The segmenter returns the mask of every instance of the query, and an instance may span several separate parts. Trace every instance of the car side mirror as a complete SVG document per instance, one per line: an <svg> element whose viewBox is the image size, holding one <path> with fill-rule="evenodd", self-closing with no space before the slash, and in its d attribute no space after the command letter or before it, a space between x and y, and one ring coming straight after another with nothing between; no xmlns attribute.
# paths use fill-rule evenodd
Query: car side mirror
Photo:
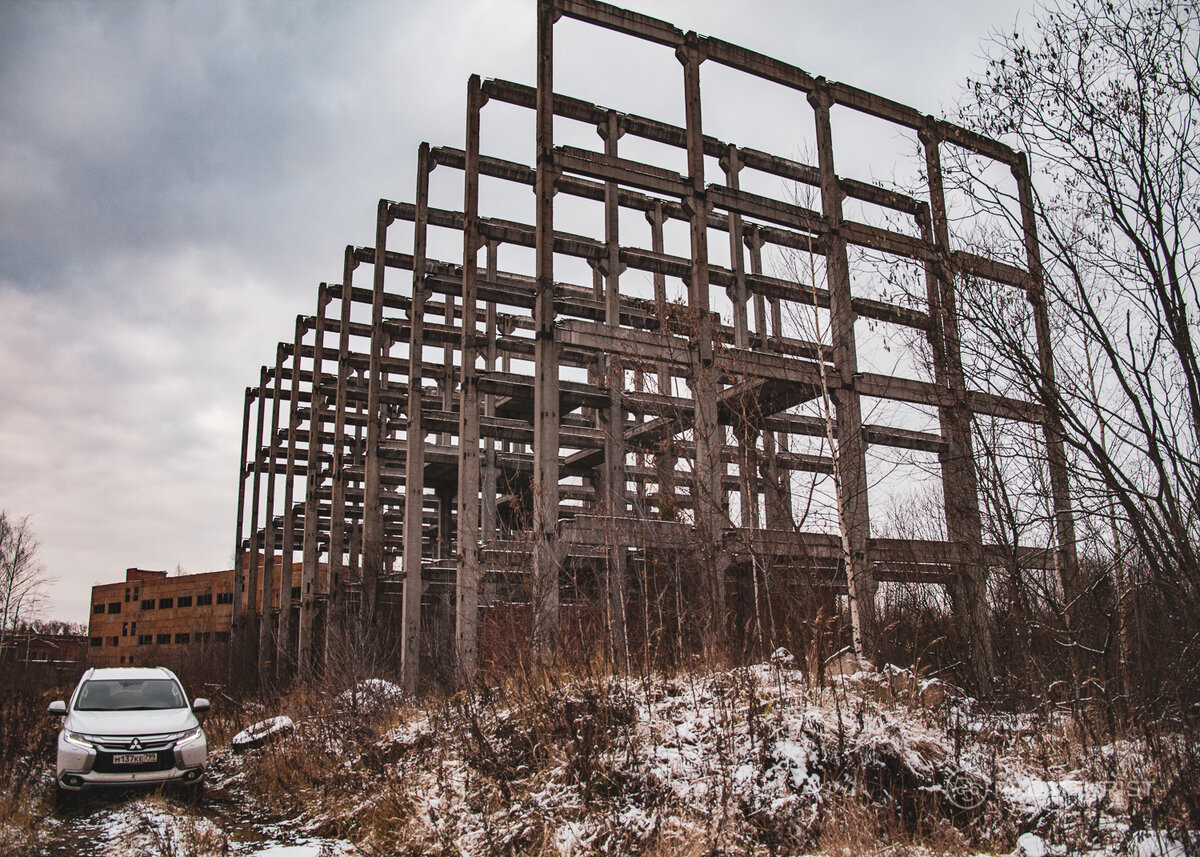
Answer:
<svg viewBox="0 0 1200 857"><path fill-rule="evenodd" d="M210 709L210 703L208 699L202 698L196 698L192 704L192 709L194 713L199 714L207 713Z"/></svg>
<svg viewBox="0 0 1200 857"><path fill-rule="evenodd" d="M67 707L65 701L61 700L55 700L50 703L48 707L48 713L58 716L65 716L67 713Z"/></svg>

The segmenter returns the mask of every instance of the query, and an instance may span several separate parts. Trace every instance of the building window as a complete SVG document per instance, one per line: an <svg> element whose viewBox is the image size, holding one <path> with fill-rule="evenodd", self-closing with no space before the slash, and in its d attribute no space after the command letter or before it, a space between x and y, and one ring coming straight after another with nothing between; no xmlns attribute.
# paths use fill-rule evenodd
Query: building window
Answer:
<svg viewBox="0 0 1200 857"><path fill-rule="evenodd" d="M170 644L170 634L158 634L156 640L157 644Z"/></svg>
<svg viewBox="0 0 1200 857"><path fill-rule="evenodd" d="M148 634L138 635L138 645L150 645L153 641L153 635Z"/></svg>
<svg viewBox="0 0 1200 857"><path fill-rule="evenodd" d="M93 614L105 614L105 605L102 603L98 603L93 606Z"/></svg>
<svg viewBox="0 0 1200 857"><path fill-rule="evenodd" d="M135 621L131 623L130 630L130 634L137 635L137 622Z"/></svg>
<svg viewBox="0 0 1200 857"><path fill-rule="evenodd" d="M119 637L115 636L111 637L111 645L116 647L119 643Z"/></svg>
<svg viewBox="0 0 1200 857"><path fill-rule="evenodd" d="M301 588L298 586L296 586L291 588L291 598L294 600L300 598L301 594Z"/></svg>
<svg viewBox="0 0 1200 857"><path fill-rule="evenodd" d="M103 642L103 637L91 637L90 640L90 647L101 647Z"/></svg>
<svg viewBox="0 0 1200 857"><path fill-rule="evenodd" d="M190 642L190 638L188 633L176 633L174 640L176 644L186 644Z"/></svg>
<svg viewBox="0 0 1200 857"><path fill-rule="evenodd" d="M125 588L125 597L124 601L128 603L131 599L131 592L130 588Z"/></svg>
<svg viewBox="0 0 1200 857"><path fill-rule="evenodd" d="M219 643L222 642L228 642L230 638L230 631L216 631L215 634L215 641Z"/></svg>
<svg viewBox="0 0 1200 857"><path fill-rule="evenodd" d="M123 664L126 662L126 658L123 654L120 658L120 663Z"/></svg>
<svg viewBox="0 0 1200 857"><path fill-rule="evenodd" d="M36 661L48 661L48 656L45 651L36 651L31 653L31 660Z"/></svg>
<svg viewBox="0 0 1200 857"><path fill-rule="evenodd" d="M224 592L222 593L218 593L217 598L217 605L228 604L233 604L233 592Z"/></svg>
<svg viewBox="0 0 1200 857"><path fill-rule="evenodd" d="M121 611L121 602L109 602L107 608L107 614L119 614Z"/></svg>
<svg viewBox="0 0 1200 857"><path fill-rule="evenodd" d="M136 586L133 589L133 600L139 600L139 591L140 587Z"/></svg>
<svg viewBox="0 0 1200 857"><path fill-rule="evenodd" d="M207 644L211 638L211 632L205 631L196 631L193 635L194 642Z"/></svg>
<svg viewBox="0 0 1200 857"><path fill-rule="evenodd" d="M192 596L188 595L188 596L179 596L176 602L176 606L180 608L188 607L192 607Z"/></svg>
<svg viewBox="0 0 1200 857"><path fill-rule="evenodd" d="M129 622L123 622L122 629L122 636L128 636L129 632Z"/></svg>
<svg viewBox="0 0 1200 857"><path fill-rule="evenodd" d="M145 599L141 601L141 610L151 610L155 609L156 603L152 597L151 599Z"/></svg>
<svg viewBox="0 0 1200 857"><path fill-rule="evenodd" d="M213 597L211 592L197 595L195 600L196 606L204 606L211 605L213 601Z"/></svg>
<svg viewBox="0 0 1200 857"><path fill-rule="evenodd" d="M158 602L158 609L170 609L173 605L173 598L160 598Z"/></svg>

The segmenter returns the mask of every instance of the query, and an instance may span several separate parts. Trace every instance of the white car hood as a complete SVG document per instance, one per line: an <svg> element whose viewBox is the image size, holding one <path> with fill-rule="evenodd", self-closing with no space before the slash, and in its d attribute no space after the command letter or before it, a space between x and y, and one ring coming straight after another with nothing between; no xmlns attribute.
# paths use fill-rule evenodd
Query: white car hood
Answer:
<svg viewBox="0 0 1200 857"><path fill-rule="evenodd" d="M198 725L198 721L189 707L176 709L123 711L71 711L64 724L65 728L86 735L109 736L142 735L160 734L186 731Z"/></svg>

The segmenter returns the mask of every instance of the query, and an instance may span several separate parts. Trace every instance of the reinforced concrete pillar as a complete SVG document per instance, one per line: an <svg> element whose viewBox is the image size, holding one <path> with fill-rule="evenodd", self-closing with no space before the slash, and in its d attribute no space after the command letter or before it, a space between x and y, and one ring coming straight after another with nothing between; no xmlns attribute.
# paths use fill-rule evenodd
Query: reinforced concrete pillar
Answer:
<svg viewBox="0 0 1200 857"><path fill-rule="evenodd" d="M277 681L283 682L291 675L295 651L292 646L293 625L291 619L294 556L296 540L296 518L294 504L294 488L297 460L297 436L299 429L299 390L301 381L303 340L312 320L297 316L292 356L283 506L284 510L281 543L281 575L275 660ZM310 414L315 405L317 376L314 370L310 387ZM309 443L317 442L310 425Z"/></svg>
<svg viewBox="0 0 1200 857"><path fill-rule="evenodd" d="M705 59L697 34L687 33L684 45L677 50L677 57L683 66L689 195L682 201L690 221L691 267L688 298L694 346L691 357L691 386L695 415L694 499L703 577L701 613L704 627L703 649L711 656L722 650L725 637L726 594L725 587L726 556L720 545L725 521L723 475L723 430L718 422L717 399L720 387L714 352L714 325L710 310L707 224L710 207L706 194L704 172L704 144L701 117L700 66Z"/></svg>
<svg viewBox="0 0 1200 857"><path fill-rule="evenodd" d="M347 451L349 444L346 429L348 393L352 375L349 344L351 315L353 303L353 279L358 260L351 245L345 248L339 322L337 386L335 396L331 470L332 485L328 558L328 572L331 589L348 585L351 577L345 564L348 537L347 528ZM316 587L311 591L302 591L302 622L306 622L312 631L308 639L314 643L318 637L318 631L323 630L325 660L331 652L332 635L350 633L350 623L342 616L326 615L323 629L318 628L318 606Z"/></svg>
<svg viewBox="0 0 1200 857"><path fill-rule="evenodd" d="M322 387L326 317L327 307L331 299L331 287L323 284L319 292L312 365L312 392L310 400L309 436L306 462L302 564L300 590L300 610L298 618L296 659L298 672L301 677L310 675L313 667L313 607L318 575L320 548L320 521L321 453L324 447L324 433L329 414L329 408ZM330 553L330 599L332 604L337 588L333 586L332 571L332 553Z"/></svg>
<svg viewBox="0 0 1200 857"><path fill-rule="evenodd" d="M274 598L273 590L277 533L275 509L275 497L277 478L277 449L282 393L282 378L286 360L289 356L290 346L279 342L272 389L271 425L267 449L269 455L265 504L266 508L264 527L264 565L261 586L261 615L258 644L258 669L260 683L274 676L275 639L274 618L272 614Z"/></svg>
<svg viewBox="0 0 1200 857"><path fill-rule="evenodd" d="M615 664L625 666L628 662L626 619L626 586L628 550L621 521L627 514L626 491L626 449L624 437L625 413L621 404L625 370L618 356L611 355L601 359L602 385L608 388L609 404L600 414L605 456L602 485L604 513L616 519L609 528L606 562L606 621L612 658ZM605 213L605 254L603 258L605 324L615 332L620 327L620 276L623 267L619 253L619 186L614 182L606 182L604 195ZM622 133L619 116L615 111L609 111L598 130L605 143L605 155L618 157L618 143Z"/></svg>
<svg viewBox="0 0 1200 857"><path fill-rule="evenodd" d="M409 693L415 691L419 672L420 606L422 590L423 533L425 478L425 432L423 424L423 362L425 305L428 291L425 284L430 158L429 144L422 142L418 156L413 248L413 269L408 378L408 415L406 435L405 496L403 527L402 569L403 575L402 680Z"/></svg>
<svg viewBox="0 0 1200 857"><path fill-rule="evenodd" d="M1055 526L1055 561L1066 603L1068 621L1073 629L1079 625L1078 612L1075 603L1082 593L1079 575L1076 536L1067 461L1064 444L1064 432L1059 414L1056 376L1053 358L1050 325L1044 290L1044 274L1040 253L1032 188L1027 157L1021 152L1011 168L1017 183L1030 283L1026 293L1034 315L1042 398L1046 413L1043 423Z"/></svg>
<svg viewBox="0 0 1200 857"><path fill-rule="evenodd" d="M263 448L266 391L270 375L269 367L263 366L260 371L260 383L254 394L257 401L252 493L249 550L249 569L246 578L245 597L248 622L243 624L240 638L234 638L234 646L239 652L239 657L248 669L253 669L255 648L258 638L259 621L258 606L256 602L259 568L258 556L262 545L262 535L258 525L260 506L260 489L262 480Z"/></svg>
<svg viewBox="0 0 1200 857"><path fill-rule="evenodd" d="M846 241L841 235L843 193L835 170L830 117L830 97L823 79L818 79L817 87L807 95L815 115L823 216L829 229L823 240L830 297L831 336L834 367L828 392L835 406L836 431L835 472L840 529L848 586L854 648L858 657L874 657L875 639L875 597L877 585L866 555L870 530L867 493L868 487L860 399L854 384L858 372L854 326L856 315L853 309Z"/></svg>
<svg viewBox="0 0 1200 857"><path fill-rule="evenodd" d="M486 543L495 538L498 525L497 497L498 488L497 445L494 438L484 439L482 473L481 541ZM485 366L487 371L495 371L498 367L498 349L497 338L499 334L496 303L490 300L486 302L485 333ZM496 282L498 266L498 242L488 241L486 245L486 269L488 282ZM488 417L496 416L496 395L486 394L483 400L484 414Z"/></svg>
<svg viewBox="0 0 1200 857"><path fill-rule="evenodd" d="M742 218L739 213L732 211L728 215L731 266L734 278L734 284L726 290L733 307L734 344L739 348L749 348L748 297L744 253L744 242ZM741 167L740 155L736 146L731 144L727 148L721 164L726 176L726 186L735 191L739 190L739 175Z"/></svg>
<svg viewBox="0 0 1200 857"><path fill-rule="evenodd" d="M552 665L557 659L559 628L559 445L560 439L559 358L555 334L554 281L554 232L553 199L557 174L554 163L553 142L553 27L556 13L551 0L540 0L538 7L537 40L536 164L535 295L534 320L535 344L533 478L533 529L531 599L532 608L531 627L533 665L543 667Z"/></svg>
<svg viewBox="0 0 1200 857"><path fill-rule="evenodd" d="M359 620L360 632L368 639L375 631L379 584L384 570L384 526L381 502L381 465L380 448L385 436L386 414L381 402L385 359L391 341L383 326L386 261L387 229L391 222L390 202L381 199L378 206L373 264L372 317L368 374L367 436L366 443L363 518L362 585Z"/></svg>
<svg viewBox="0 0 1200 857"><path fill-rule="evenodd" d="M482 578L479 547L480 527L480 404L476 363L477 351L478 254L482 244L479 234L479 173L480 115L484 100L479 76L473 74L468 80L464 188L463 266L460 411L459 415L457 539L458 552L456 576L456 643L459 681L465 683L472 681L478 665L479 590Z"/></svg>
<svg viewBox="0 0 1200 857"><path fill-rule="evenodd" d="M252 387L245 388L241 448L242 452L239 466L238 497L236 520L232 617L233 636L236 638L244 618L244 602L242 591L245 581L245 556L247 548L244 543L244 511L246 496L246 480L250 472L251 466L248 449L251 403L255 395Z"/></svg>
<svg viewBox="0 0 1200 857"><path fill-rule="evenodd" d="M786 448L786 435L781 432L777 433L769 429L762 429L761 434L763 442L763 455L761 461L763 476L763 499L765 526L770 530L791 530L794 526L791 502L791 486L789 472L779 467L777 453L779 448ZM772 327L769 334L767 326L767 305L761 294L755 294L754 299L756 332L762 343L766 344L770 335L782 336L780 312L778 299L772 299L770 306ZM750 253L751 273L756 276L762 275L762 250L763 240L758 227L746 230L744 242Z"/></svg>
<svg viewBox="0 0 1200 857"><path fill-rule="evenodd" d="M958 545L962 563L951 572L950 585L952 608L962 636L967 645L975 678L981 692L990 691L996 669L987 605L987 567L983 550L978 484L971 432L972 413L968 404L957 319L956 274L951 253L940 156L940 140L933 120L918 134L925 151L930 200L929 213L919 215L923 239L933 243L937 261L925 264L928 302L931 325L928 335L934 364L935 384L949 391L950 405L939 407L939 422L945 449L939 454L948 540Z"/></svg>
<svg viewBox="0 0 1200 857"><path fill-rule="evenodd" d="M655 474L659 517L664 520L677 520L677 500L675 492L675 473L677 462L672 442L669 437L663 441L662 448L654 453ZM664 253L664 225L666 218L661 201L656 201L652 209L645 213L651 228L652 251L658 254ZM660 395L670 396L673 392L671 365L665 360L659 360L656 367L657 388ZM666 278L662 272L654 272L653 277L655 304L658 312L665 324L666 308Z"/></svg>

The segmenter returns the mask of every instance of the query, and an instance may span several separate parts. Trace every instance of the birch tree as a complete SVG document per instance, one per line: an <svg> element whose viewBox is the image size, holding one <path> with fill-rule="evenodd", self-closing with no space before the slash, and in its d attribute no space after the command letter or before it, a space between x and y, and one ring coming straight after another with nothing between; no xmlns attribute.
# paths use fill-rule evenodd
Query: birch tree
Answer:
<svg viewBox="0 0 1200 857"><path fill-rule="evenodd" d="M0 511L0 630L8 630L16 628L21 620L30 618L38 612L45 597L45 589L49 581L44 567L38 560L39 543L33 533L28 516L18 519L10 518L7 511Z"/></svg>

